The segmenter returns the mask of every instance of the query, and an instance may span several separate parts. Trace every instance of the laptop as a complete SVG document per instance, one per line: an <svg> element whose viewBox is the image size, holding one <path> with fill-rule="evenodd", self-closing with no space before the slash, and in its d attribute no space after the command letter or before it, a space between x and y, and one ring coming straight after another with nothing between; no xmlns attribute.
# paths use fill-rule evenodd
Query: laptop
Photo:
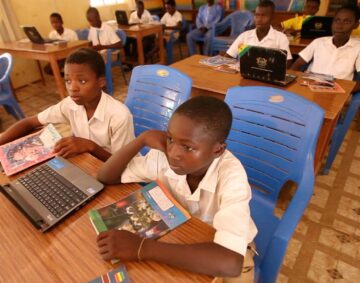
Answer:
<svg viewBox="0 0 360 283"><path fill-rule="evenodd" d="M126 11L120 10L116 10L115 13L116 20L119 26L120 25L129 25L128 19Z"/></svg>
<svg viewBox="0 0 360 283"><path fill-rule="evenodd" d="M245 46L240 53L240 72L242 77L265 82L278 85L285 86L295 80L296 76L291 74L286 74L287 56L287 51L279 49L269 48L254 46Z"/></svg>
<svg viewBox="0 0 360 283"><path fill-rule="evenodd" d="M24 32L31 42L38 44L52 43L57 42L61 42L62 40L53 39L55 40L49 39L44 39L40 34L37 29L33 26L23 26L20 28L22 28Z"/></svg>
<svg viewBox="0 0 360 283"><path fill-rule="evenodd" d="M304 20L302 24L301 34L301 38L307 38L311 39L326 36L331 36L332 34L332 30L331 28L333 19L332 17L318 16L310 16Z"/></svg>
<svg viewBox="0 0 360 283"><path fill-rule="evenodd" d="M77 210L104 188L102 184L62 157L56 157L39 166L6 185L2 185L2 191L6 197L18 207L29 219L36 228L44 232L51 228L65 218L72 212Z"/></svg>

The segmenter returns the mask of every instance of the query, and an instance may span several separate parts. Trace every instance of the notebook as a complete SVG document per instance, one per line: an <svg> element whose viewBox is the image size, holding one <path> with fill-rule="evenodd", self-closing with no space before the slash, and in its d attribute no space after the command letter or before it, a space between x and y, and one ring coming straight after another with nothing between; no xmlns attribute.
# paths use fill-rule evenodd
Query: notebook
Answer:
<svg viewBox="0 0 360 283"><path fill-rule="evenodd" d="M261 47L255 46L250 46L242 46L239 53L240 61L240 72L242 77L266 82L279 85L284 86L290 83L295 80L296 76L290 74L286 74L287 54L285 50L270 48Z"/></svg>
<svg viewBox="0 0 360 283"><path fill-rule="evenodd" d="M56 42L60 42L63 40L60 40L44 39L40 34L37 29L33 26L21 26L24 32L31 42L38 44L52 43Z"/></svg>
<svg viewBox="0 0 360 283"><path fill-rule="evenodd" d="M301 38L316 38L326 36L331 36L332 34L331 25L332 27L332 22L333 18L331 17L319 16L309 16L303 21L302 25L301 34Z"/></svg>
<svg viewBox="0 0 360 283"><path fill-rule="evenodd" d="M78 209L104 188L102 184L62 157L56 157L30 171L24 175L6 185L2 185L2 192L27 216L34 226L44 232L52 227L67 216L72 212Z"/></svg>
<svg viewBox="0 0 360 283"><path fill-rule="evenodd" d="M115 13L116 20L119 26L120 25L129 25L128 19L126 11L120 10L116 10Z"/></svg>

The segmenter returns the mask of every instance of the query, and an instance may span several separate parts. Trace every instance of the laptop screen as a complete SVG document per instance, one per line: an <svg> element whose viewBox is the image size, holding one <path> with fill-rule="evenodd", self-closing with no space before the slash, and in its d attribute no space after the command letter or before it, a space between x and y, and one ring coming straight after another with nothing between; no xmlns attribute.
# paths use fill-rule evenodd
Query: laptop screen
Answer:
<svg viewBox="0 0 360 283"><path fill-rule="evenodd" d="M333 18L332 17L312 16L308 16L303 22L301 32L301 37L304 38L316 38L326 36L331 36L332 34L331 25L332 27L332 22Z"/></svg>

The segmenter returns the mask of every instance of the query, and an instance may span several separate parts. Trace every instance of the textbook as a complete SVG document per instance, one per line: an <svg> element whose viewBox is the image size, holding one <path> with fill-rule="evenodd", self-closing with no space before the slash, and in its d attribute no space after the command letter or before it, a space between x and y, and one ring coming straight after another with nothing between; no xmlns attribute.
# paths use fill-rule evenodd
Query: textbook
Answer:
<svg viewBox="0 0 360 283"><path fill-rule="evenodd" d="M90 281L87 283L130 283L129 277L126 270L125 266L122 265L117 268L113 270L112 270L106 274L105 274Z"/></svg>
<svg viewBox="0 0 360 283"><path fill-rule="evenodd" d="M311 91L316 92L320 92L341 93L345 93L345 90L335 81L333 76L329 75L313 73L309 72L310 73L305 73L302 77L301 85L305 85L308 86Z"/></svg>
<svg viewBox="0 0 360 283"><path fill-rule="evenodd" d="M53 125L49 124L41 130L37 132L0 146L0 161L4 170L6 175L12 175L23 170L48 159L55 156L53 149L56 142L61 139L61 135L57 131Z"/></svg>
<svg viewBox="0 0 360 283"><path fill-rule="evenodd" d="M214 70L223 72L232 73L236 73L240 71L240 68L239 61L233 58L229 58L219 55L218 55L211 57L207 57L199 60L199 63L208 66L213 67Z"/></svg>
<svg viewBox="0 0 360 283"><path fill-rule="evenodd" d="M159 180L148 184L140 189L114 203L98 209L93 209L88 212L91 221L97 233L103 232L111 229L126 230L136 234L142 237L151 238L157 238L187 221L191 216L171 195L169 191L164 186Z"/></svg>

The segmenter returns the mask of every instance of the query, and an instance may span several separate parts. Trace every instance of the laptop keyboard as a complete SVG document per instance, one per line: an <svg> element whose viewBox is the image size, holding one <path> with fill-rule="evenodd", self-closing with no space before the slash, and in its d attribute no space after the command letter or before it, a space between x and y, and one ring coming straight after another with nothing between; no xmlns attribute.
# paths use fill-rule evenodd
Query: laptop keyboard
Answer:
<svg viewBox="0 0 360 283"><path fill-rule="evenodd" d="M65 214L80 203L88 196L50 167L48 165L44 164L18 179L18 180L28 191L46 207L55 217L59 218Z"/></svg>

